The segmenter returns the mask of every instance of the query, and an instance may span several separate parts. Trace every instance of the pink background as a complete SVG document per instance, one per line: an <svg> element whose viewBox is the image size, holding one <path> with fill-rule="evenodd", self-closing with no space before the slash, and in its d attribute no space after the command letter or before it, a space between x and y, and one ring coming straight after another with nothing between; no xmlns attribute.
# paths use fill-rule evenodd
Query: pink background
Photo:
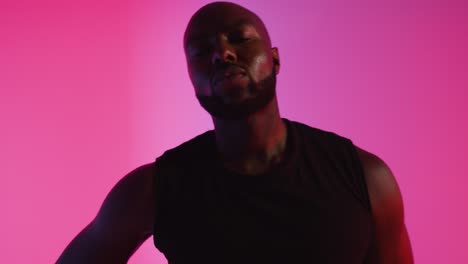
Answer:
<svg viewBox="0 0 468 264"><path fill-rule="evenodd" d="M208 1L109 1L64 1L60 0L34 1L0 0L0 7L0 187L0 254L2 263L53 263L70 241L94 216L108 191L124 175L137 166L151 161L164 151L212 127L210 118L197 104L187 74L182 46L182 33L192 13ZM275 46L279 46L282 63L278 86L282 116L349 137L358 145L381 156L393 169L404 196L407 225L417 263L468 263L468 193L468 162L466 158L468 146L467 96L468 84L468 5L460 1L381 1L279 0L238 1L259 14L268 26ZM149 239L131 259L129 263L167 263Z"/></svg>

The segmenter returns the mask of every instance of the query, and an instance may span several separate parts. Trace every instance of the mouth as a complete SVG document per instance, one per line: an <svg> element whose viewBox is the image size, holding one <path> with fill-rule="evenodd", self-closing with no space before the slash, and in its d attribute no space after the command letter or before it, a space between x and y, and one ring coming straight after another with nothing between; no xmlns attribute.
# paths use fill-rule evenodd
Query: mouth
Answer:
<svg viewBox="0 0 468 264"><path fill-rule="evenodd" d="M216 71L212 79L212 85L216 85L222 82L226 82L235 81L241 79L246 76L246 71L242 68L238 66L230 66L223 70L220 70Z"/></svg>

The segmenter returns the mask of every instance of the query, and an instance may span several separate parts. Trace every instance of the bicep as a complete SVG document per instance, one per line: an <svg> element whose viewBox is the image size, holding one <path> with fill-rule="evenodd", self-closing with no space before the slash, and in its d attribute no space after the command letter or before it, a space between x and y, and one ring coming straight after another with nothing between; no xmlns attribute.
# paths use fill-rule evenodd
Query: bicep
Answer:
<svg viewBox="0 0 468 264"><path fill-rule="evenodd" d="M373 248L378 259L378 263L413 263L413 259L407 230L404 221L404 210L401 192L394 176L390 169L381 159L374 155L361 149L357 149L362 162L368 190L372 211L374 234L373 241Z"/></svg>

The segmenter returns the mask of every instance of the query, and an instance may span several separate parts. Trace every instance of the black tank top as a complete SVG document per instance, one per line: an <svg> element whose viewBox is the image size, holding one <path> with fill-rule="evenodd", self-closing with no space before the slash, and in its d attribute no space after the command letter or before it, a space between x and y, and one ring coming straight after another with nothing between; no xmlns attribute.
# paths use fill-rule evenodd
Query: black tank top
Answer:
<svg viewBox="0 0 468 264"><path fill-rule="evenodd" d="M351 141L335 134L283 119L287 126L288 134L285 159L268 173L252 176L238 174L225 169L217 156L214 131L208 131L165 153L156 160L155 197L156 201L154 231L154 245L167 257L169 264L202 263L279 263L283 264L296 263L366 263L366 257L370 243L372 224L369 199L361 164L355 148Z"/></svg>

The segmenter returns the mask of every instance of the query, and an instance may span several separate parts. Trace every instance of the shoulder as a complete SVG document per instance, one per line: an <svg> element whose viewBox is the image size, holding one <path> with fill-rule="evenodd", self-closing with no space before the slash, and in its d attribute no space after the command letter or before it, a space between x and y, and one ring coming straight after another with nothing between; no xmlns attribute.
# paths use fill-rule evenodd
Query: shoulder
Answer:
<svg viewBox="0 0 468 264"><path fill-rule="evenodd" d="M154 197L153 181L155 172L155 164L153 162L141 166L133 170L123 177L111 190L106 197L94 221L94 225L100 230L109 230L109 232L117 230L124 233L134 234L143 237L149 236L152 232Z"/></svg>
<svg viewBox="0 0 468 264"><path fill-rule="evenodd" d="M373 194L379 196L389 194L393 194L400 193L394 177L390 169L383 160L377 156L354 145L351 140L336 133L314 127L294 121L288 121L300 138L308 141L301 143L313 142L317 148L322 147L326 147L328 148L336 146L340 150L350 150L358 155L365 175L366 180L369 185L368 187L375 191Z"/></svg>
<svg viewBox="0 0 468 264"><path fill-rule="evenodd" d="M127 198L127 196L147 196L151 195L152 191L152 184L154 176L155 170L155 162L152 162L141 166L133 170L126 175L115 185L110 194L114 195L113 199L114 198Z"/></svg>
<svg viewBox="0 0 468 264"><path fill-rule="evenodd" d="M151 175L153 171L153 164L146 164L136 169L129 173L118 182L107 195L96 217L74 238L61 255L57 263L126 263L135 250L152 234L152 198Z"/></svg>
<svg viewBox="0 0 468 264"><path fill-rule="evenodd" d="M377 156L358 147L356 147L358 155L361 160L364 174L367 186L372 210L373 228L373 243L370 254L374 258L378 259L378 263L413 263L412 251L408 234L404 220L404 211L403 202L399 186L392 172L386 163Z"/></svg>
<svg viewBox="0 0 468 264"><path fill-rule="evenodd" d="M296 121L294 121L283 118L288 125L295 131L305 136L326 137L332 138L335 137L342 137L332 132L318 128Z"/></svg>
<svg viewBox="0 0 468 264"><path fill-rule="evenodd" d="M157 159L156 165L162 161L169 160L176 158L180 159L186 158L193 159L205 153L210 150L213 146L214 148L215 140L214 130L210 130L198 135L191 139L184 142L179 145L164 152L164 154Z"/></svg>
<svg viewBox="0 0 468 264"><path fill-rule="evenodd" d="M117 184L114 188L123 187L128 190L132 190L136 191L137 190L142 191L140 187L144 187L148 188L147 184L152 182L153 175L155 171L155 162L151 162L140 166L136 168L123 177Z"/></svg>
<svg viewBox="0 0 468 264"><path fill-rule="evenodd" d="M324 148L324 150L330 150L340 148L343 146L343 142L349 143L350 140L340 135L333 132L318 128L307 125L296 121L292 121L285 119L285 120L294 136L297 140L299 144L311 144L315 148Z"/></svg>
<svg viewBox="0 0 468 264"><path fill-rule="evenodd" d="M373 214L379 216L392 214L396 220L403 221L403 207L400 189L392 172L388 165L380 158L374 154L355 146L356 150L361 161L371 203Z"/></svg>

